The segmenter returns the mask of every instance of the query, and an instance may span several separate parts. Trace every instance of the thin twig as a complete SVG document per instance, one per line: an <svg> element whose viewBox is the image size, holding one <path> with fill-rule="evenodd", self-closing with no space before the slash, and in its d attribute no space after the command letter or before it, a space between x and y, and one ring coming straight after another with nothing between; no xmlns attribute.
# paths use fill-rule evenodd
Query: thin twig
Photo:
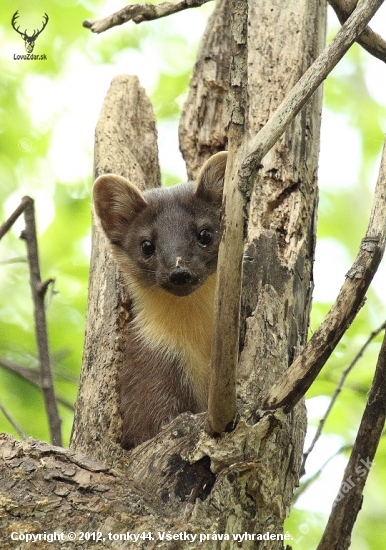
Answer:
<svg viewBox="0 0 386 550"><path fill-rule="evenodd" d="M378 180L375 191L370 219L365 237L362 241L356 260L350 270L335 302L323 321L292 365L286 370L269 392L264 407L268 409L284 408L284 411L289 412L306 392L311 385L362 306L368 288L378 267L384 253L386 237L386 202L384 198L386 194L386 148L384 145Z"/></svg>
<svg viewBox="0 0 386 550"><path fill-rule="evenodd" d="M333 505L332 511L322 538L316 550L329 550L333 548L344 550L349 549L351 538L351 533L358 513L361 507L363 498L363 491L372 462L376 452L386 419L386 334L385 334L378 359L373 381L366 406L351 455L345 470L341 486Z"/></svg>
<svg viewBox="0 0 386 550"><path fill-rule="evenodd" d="M363 48L375 57L386 63L386 43L384 39L370 28L366 27L360 36L357 41ZM328 0L329 3L334 10L341 24L343 24L348 18L356 7L357 0Z"/></svg>
<svg viewBox="0 0 386 550"><path fill-rule="evenodd" d="M299 497L307 490L309 486L317 480L324 469L328 465L330 461L344 452L352 450L354 444L350 444L342 446L326 460L320 468L308 479L301 483L300 487L295 491L294 500L293 504L295 504ZM305 472L302 470L300 475L304 475Z"/></svg>
<svg viewBox="0 0 386 550"><path fill-rule="evenodd" d="M4 406L0 400L0 409L4 415L10 423L21 438L21 439L25 440L27 437L23 430L12 416L7 410Z"/></svg>
<svg viewBox="0 0 386 550"><path fill-rule="evenodd" d="M352 444L347 444L342 446L326 460L320 468L308 479L301 483L300 487L295 491L293 505L295 505L300 496L307 490L309 486L317 480L323 471L325 467L329 464L330 461L338 456L343 453L352 450L354 446L353 442ZM385 437L386 433L384 430L381 435L381 438ZM304 471L302 471L301 475L304 475Z"/></svg>
<svg viewBox="0 0 386 550"><path fill-rule="evenodd" d="M11 362L4 359L0 358L0 368L2 367L8 371L14 374L24 381L28 382L30 384L41 391L42 387L40 379L40 375L39 371L32 368L24 367ZM57 402L73 412L74 408L73 404L60 396L56 396ZM72 383L76 383L76 379L70 379L64 376L62 377Z"/></svg>
<svg viewBox="0 0 386 550"><path fill-rule="evenodd" d="M24 211L24 215L26 227L21 236L26 242L27 246L28 261L30 273L30 282L34 306L35 326L40 368L41 382L46 412L48 419L51 438L51 442L55 445L62 446L61 429L61 421L58 412L51 371L45 311L44 297L48 285L41 282L35 220L34 209L34 202L30 197L26 197L22 200L27 200L27 204Z"/></svg>
<svg viewBox="0 0 386 550"><path fill-rule="evenodd" d="M346 389L356 393L363 396L367 396L368 389L363 383L355 382L348 382L344 385ZM327 372L324 372L319 379L330 384L335 388L337 383L339 382L339 379L331 373Z"/></svg>
<svg viewBox="0 0 386 550"><path fill-rule="evenodd" d="M173 2L164 2L157 5L146 3L131 4L109 16L98 20L85 20L82 25L95 33L101 33L111 28L125 23L131 20L137 24L142 22L161 18L189 8L198 7L211 0L178 0ZM366 27L356 41L371 54L386 63L386 43L383 38L368 27ZM330 5L334 10L341 24L344 24L354 10L357 4L357 0L328 0Z"/></svg>
<svg viewBox="0 0 386 550"><path fill-rule="evenodd" d="M137 24L142 22L161 18L189 8L199 7L211 0L175 0L172 2L163 2L157 5L146 3L131 4L109 16L98 20L85 20L82 25L95 33L101 33L113 27L127 22L131 20Z"/></svg>
<svg viewBox="0 0 386 550"><path fill-rule="evenodd" d="M320 421L314 437L308 449L303 456L302 470L304 470L306 461L309 455L312 451L321 434L328 417L342 389L348 375L362 356L365 350L371 342L380 332L386 328L386 321L379 328L372 332L353 360L343 372L325 413L323 417Z"/></svg>
<svg viewBox="0 0 386 550"><path fill-rule="evenodd" d="M0 265L7 265L19 263L27 263L27 258L23 256L24 257L16 257L5 260L1 260L0 263Z"/></svg>
<svg viewBox="0 0 386 550"><path fill-rule="evenodd" d="M28 197L24 197L21 202L20 204L7 220L0 226L0 240L9 230L17 220L24 211L28 204Z"/></svg>

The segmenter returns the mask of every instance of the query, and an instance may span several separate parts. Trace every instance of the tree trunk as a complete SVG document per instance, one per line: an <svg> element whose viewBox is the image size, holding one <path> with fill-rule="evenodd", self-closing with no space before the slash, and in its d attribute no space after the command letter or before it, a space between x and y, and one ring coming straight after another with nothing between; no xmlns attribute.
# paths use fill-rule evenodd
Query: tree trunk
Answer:
<svg viewBox="0 0 386 550"><path fill-rule="evenodd" d="M243 281L238 396L240 418L234 431L214 440L204 432L205 415L182 414L153 439L126 453L119 447L120 421L115 383L122 361L130 312L130 299L98 228L94 228L86 338L82 374L70 452L31 442L21 444L8 437L2 443L6 458L0 476L8 488L5 508L8 514L3 521L7 539L4 548L23 548L20 542L10 543L10 532L97 531L108 541L111 534L146 533L148 538L132 542L105 542L110 548L197 548L204 543L206 549L235 548L283 549L284 541L252 539L253 534L280 534L292 503L293 491L298 482L305 428L305 411L302 403L287 417L280 413L260 414L256 406L259 399L290 364L306 338L312 287L312 265L315 234L316 180L321 104L321 92L316 95L265 159L255 183L247 235ZM249 108L245 118L250 137L258 132L292 86L320 52L325 40L325 3L320 0L296 0L290 2L255 0L249 2L248 50ZM227 73L233 62L230 47L229 3L225 0L218 2L202 42L180 128L181 147L192 177L207 157L226 146L229 117ZM141 186L159 185L155 126L149 102L133 77L115 78L104 105L96 133L95 176L111 171ZM28 493L35 501L26 507L15 529L12 515ZM233 535L249 533L252 537L242 542L233 539ZM53 548L52 543L41 542L39 548ZM99 538L92 548L106 547ZM19 478L26 480L20 489Z"/></svg>
<svg viewBox="0 0 386 550"><path fill-rule="evenodd" d="M90 270L88 307L82 370L70 447L111 464L115 457L123 455L119 444L121 424L115 387L118 369L122 368L126 332L130 318L130 298L121 276L109 251L106 237L94 222L92 252ZM103 174L114 173L125 177L143 189L158 186L160 182L156 128L152 107L136 77L120 76L114 79L105 100L95 133L94 168L94 179Z"/></svg>

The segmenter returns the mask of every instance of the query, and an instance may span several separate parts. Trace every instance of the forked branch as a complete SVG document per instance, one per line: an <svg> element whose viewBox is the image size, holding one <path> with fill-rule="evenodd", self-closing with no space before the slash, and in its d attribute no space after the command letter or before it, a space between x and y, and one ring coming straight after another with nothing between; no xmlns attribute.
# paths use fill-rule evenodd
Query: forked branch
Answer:
<svg viewBox="0 0 386 550"><path fill-rule="evenodd" d="M386 63L386 43L384 39L370 28L366 27L360 36L357 41L363 48L371 54ZM358 0L328 0L329 3L334 10L341 24L345 22L354 10Z"/></svg>
<svg viewBox="0 0 386 550"><path fill-rule="evenodd" d="M20 204L4 223L0 226L0 240L11 228L24 211L29 201L29 197L23 197L23 198Z"/></svg>
<svg viewBox="0 0 386 550"><path fill-rule="evenodd" d="M10 372L17 377L26 382L40 391L42 390L41 377L39 371L29 367L25 367L14 363L3 358L0 358L0 369L6 370ZM59 396L56 396L56 399L59 404L66 408L73 413L74 409L74 405L69 401Z"/></svg>
<svg viewBox="0 0 386 550"><path fill-rule="evenodd" d="M61 429L61 420L58 412L51 371L47 329L45 311L45 303L44 299L49 283L54 281L42 282L40 272L34 208L34 201L30 198L24 211L24 216L26 225L21 237L27 242L27 251L30 274L30 282L34 306L35 327L38 350L40 371L42 388L45 406L49 424L51 440L54 445L62 446Z"/></svg>
<svg viewBox="0 0 386 550"><path fill-rule="evenodd" d="M51 440L54 445L62 446L61 429L61 421L58 412L56 399L54 391L51 369L45 311L45 303L44 299L48 286L53 282L52 278L42 283L40 272L38 249L36 230L34 207L34 201L29 197L24 197L16 210L0 228L0 238L12 227L21 214L24 214L25 224L25 229L22 233L21 238L26 241L31 288L34 306L35 328L39 359L41 383L50 432Z"/></svg>
<svg viewBox="0 0 386 550"><path fill-rule="evenodd" d="M219 251L218 285L223 291L217 293L216 304L216 317L214 342L222 342L221 361L212 357L212 363L220 368L225 377L220 386L211 385L214 392L219 393L226 387L228 395L234 395L234 373L236 369L238 350L237 340L227 337L238 326L239 298L239 284L244 250L245 214L248 210L249 198L254 175L258 170L264 156L284 132L290 123L353 43L384 0L368 0L361 3L340 30L332 42L325 49L291 91L268 122L250 143L240 146L240 151L246 151L241 168L233 167L231 173L228 165L225 183L225 191L231 178L233 190L227 191L229 198L225 200L225 229ZM209 422L213 426L209 432L216 432L210 419L221 417L211 405ZM242 118L242 113L233 102L232 116ZM219 404L223 401L220 396L211 395L211 399ZM279 406L276 401L268 401L275 409ZM229 423L229 419L222 421L222 430ZM241 205L239 199L239 188L242 191ZM228 258L230 249L232 253L232 259ZM214 346L212 353L216 351Z"/></svg>

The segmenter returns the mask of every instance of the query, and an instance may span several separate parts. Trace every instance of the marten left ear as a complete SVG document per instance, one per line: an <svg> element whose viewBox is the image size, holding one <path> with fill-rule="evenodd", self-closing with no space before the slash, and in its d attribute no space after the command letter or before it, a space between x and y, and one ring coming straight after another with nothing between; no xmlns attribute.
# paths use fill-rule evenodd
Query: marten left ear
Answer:
<svg viewBox="0 0 386 550"><path fill-rule="evenodd" d="M196 192L195 191L196 196L211 202L217 202L221 204L222 200L223 189L228 151L224 151L216 154L209 158L205 163L198 174Z"/></svg>
<svg viewBox="0 0 386 550"><path fill-rule="evenodd" d="M127 232L129 226L136 215L148 206L148 204L139 189L129 181L119 175L111 174L107 174L97 178L93 187L93 194L94 210L102 228L110 241L114 244L121 245Z"/></svg>

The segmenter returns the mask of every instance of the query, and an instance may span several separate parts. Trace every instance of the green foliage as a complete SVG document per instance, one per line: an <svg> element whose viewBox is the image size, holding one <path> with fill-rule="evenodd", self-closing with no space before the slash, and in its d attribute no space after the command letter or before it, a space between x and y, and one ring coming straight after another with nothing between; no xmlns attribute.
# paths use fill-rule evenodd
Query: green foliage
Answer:
<svg viewBox="0 0 386 550"><path fill-rule="evenodd" d="M320 540L323 533L323 519L320 514L310 513L300 511L295 508L291 514L290 518L287 520L285 530L291 534L292 539L289 543L294 550L310 550L317 547L317 545Z"/></svg>

